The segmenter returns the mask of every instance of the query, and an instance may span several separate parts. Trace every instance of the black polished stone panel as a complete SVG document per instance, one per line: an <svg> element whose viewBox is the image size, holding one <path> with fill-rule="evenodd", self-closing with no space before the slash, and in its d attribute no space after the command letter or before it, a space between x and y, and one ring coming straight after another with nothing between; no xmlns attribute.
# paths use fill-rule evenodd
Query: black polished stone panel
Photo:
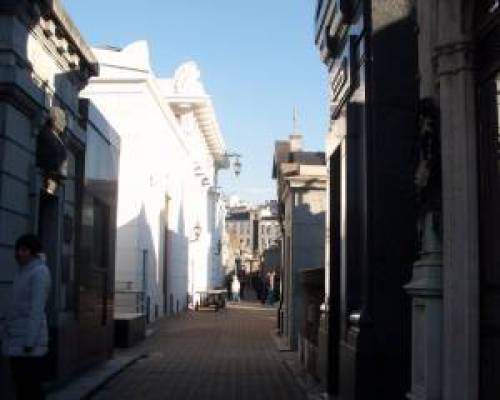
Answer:
<svg viewBox="0 0 500 400"><path fill-rule="evenodd" d="M84 368L109 357L112 353L114 345L114 290L117 193L118 163L118 150L105 135L95 129L88 129L85 168L84 185L82 189L82 202L78 265L78 279L79 283L78 300L79 340L79 359L80 367ZM91 128L91 123L86 125Z"/></svg>
<svg viewBox="0 0 500 400"><path fill-rule="evenodd" d="M417 38L413 11L406 1L392 0L361 1L349 20L331 18L331 32L339 32L340 21L350 22L339 47L331 49L332 67L330 73L333 123L345 124L346 130L343 144L345 152L343 177L345 190L342 207L346 228L342 238L344 244L341 248L342 267L326 266L339 275L339 293L330 293L331 298L340 305L340 333L333 331L330 336L331 356L338 354L338 369L331 363L332 382L339 382L330 388L340 399L403 399L409 387L410 369L410 317L409 300L401 287L410 279L412 263L416 255L416 213L413 189L413 145L416 137L417 83Z"/></svg>

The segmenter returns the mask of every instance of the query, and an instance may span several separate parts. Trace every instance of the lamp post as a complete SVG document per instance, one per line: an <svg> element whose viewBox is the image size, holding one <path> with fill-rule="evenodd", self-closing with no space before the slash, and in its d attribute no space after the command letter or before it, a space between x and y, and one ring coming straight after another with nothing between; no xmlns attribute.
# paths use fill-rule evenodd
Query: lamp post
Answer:
<svg viewBox="0 0 500 400"><path fill-rule="evenodd" d="M193 226L193 231L194 241L196 241L200 238L202 229L199 222L198 221L194 227Z"/></svg>
<svg viewBox="0 0 500 400"><path fill-rule="evenodd" d="M221 255L222 249L222 242L219 238L215 244L215 250L214 255Z"/></svg>
<svg viewBox="0 0 500 400"><path fill-rule="evenodd" d="M235 272L234 270L235 279L237 279L239 272L241 269L241 260L240 256L237 256L235 259Z"/></svg>
<svg viewBox="0 0 500 400"><path fill-rule="evenodd" d="M236 158L234 164L233 162L233 167L235 175L235 176L239 176L241 172L242 164L239 158Z"/></svg>
<svg viewBox="0 0 500 400"><path fill-rule="evenodd" d="M234 158L233 166L233 170L236 177L240 175L242 167L242 162L241 164L240 158L242 158L242 155L238 153L232 152L227 152L223 154L225 155L224 156L228 161L232 158Z"/></svg>

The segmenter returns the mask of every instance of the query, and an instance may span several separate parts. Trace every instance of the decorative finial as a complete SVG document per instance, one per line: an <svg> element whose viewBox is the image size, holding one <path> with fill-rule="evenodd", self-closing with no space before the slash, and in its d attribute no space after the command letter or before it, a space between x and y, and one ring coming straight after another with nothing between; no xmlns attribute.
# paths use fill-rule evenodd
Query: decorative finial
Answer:
<svg viewBox="0 0 500 400"><path fill-rule="evenodd" d="M293 131L290 136L289 134L290 151L293 152L301 151L302 147L302 136L299 131L298 124L298 113L297 108L298 107L294 106L293 113Z"/></svg>
<svg viewBox="0 0 500 400"><path fill-rule="evenodd" d="M294 106L293 111L293 132L294 134L298 134L299 133L298 126L298 113L297 108L298 107Z"/></svg>

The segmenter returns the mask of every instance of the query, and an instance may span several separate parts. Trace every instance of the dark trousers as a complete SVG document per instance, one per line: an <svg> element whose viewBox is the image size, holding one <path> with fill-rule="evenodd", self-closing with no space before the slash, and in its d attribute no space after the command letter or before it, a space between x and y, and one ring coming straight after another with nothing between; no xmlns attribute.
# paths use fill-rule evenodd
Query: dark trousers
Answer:
<svg viewBox="0 0 500 400"><path fill-rule="evenodd" d="M45 398L42 385L42 357L11 357L10 362L12 374L16 390L16 400L44 400Z"/></svg>

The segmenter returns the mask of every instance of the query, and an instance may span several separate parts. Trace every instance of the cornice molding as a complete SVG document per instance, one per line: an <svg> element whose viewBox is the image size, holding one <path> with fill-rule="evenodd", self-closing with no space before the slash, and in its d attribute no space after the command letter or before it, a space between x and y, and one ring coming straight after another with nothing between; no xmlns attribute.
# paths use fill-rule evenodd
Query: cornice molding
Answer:
<svg viewBox="0 0 500 400"><path fill-rule="evenodd" d="M473 71L475 67L474 62L474 46L472 41L468 41L458 40L459 41L450 42L437 45L434 50L434 57L437 67L437 72L439 76L456 74L462 71Z"/></svg>
<svg viewBox="0 0 500 400"><path fill-rule="evenodd" d="M91 76L97 76L99 71L98 63L95 56L79 31L61 4L59 0L50 0L49 3L53 6L49 9L50 11L49 16L56 21L59 28L63 34L62 36L63 42L59 44L59 48L63 51L74 49L75 53L79 53L80 57L85 61L86 66L89 70ZM47 3L47 0L41 0L46 3ZM66 41L68 46L66 48Z"/></svg>
<svg viewBox="0 0 500 400"><path fill-rule="evenodd" d="M85 80L98 74L98 65L97 60L91 50L74 24L62 6L59 0L3 0L0 5L0 15L17 17L26 27L28 31L32 31L39 27L47 39L51 41L59 54L64 58L71 69L80 70Z"/></svg>
<svg viewBox="0 0 500 400"><path fill-rule="evenodd" d="M173 106L185 106L190 107L194 114L212 156L217 163L221 163L225 157L226 149L224 141L220 129L213 104L210 97L206 93L201 80L201 73L196 63L191 61L183 64L176 70L172 84L172 92L166 95L167 101Z"/></svg>

